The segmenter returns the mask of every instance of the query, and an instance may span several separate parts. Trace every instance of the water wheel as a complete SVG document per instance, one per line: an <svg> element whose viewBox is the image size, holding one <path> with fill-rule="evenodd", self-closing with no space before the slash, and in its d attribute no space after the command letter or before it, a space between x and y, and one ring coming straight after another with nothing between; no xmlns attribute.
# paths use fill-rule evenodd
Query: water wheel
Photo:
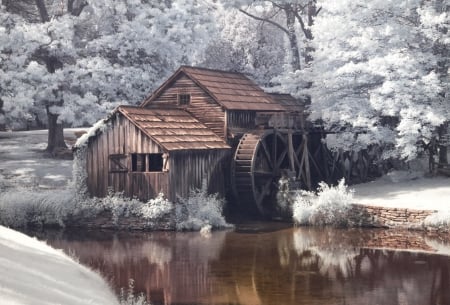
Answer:
<svg viewBox="0 0 450 305"><path fill-rule="evenodd" d="M278 190L278 182L282 175L294 175L300 173L302 148L307 146L302 144L302 137L293 137L275 130L263 130L256 132L248 133L243 135L239 143L235 152L232 172L234 192L238 200L246 205L251 212L255 212L264 215L273 215L276 203L276 194Z"/></svg>

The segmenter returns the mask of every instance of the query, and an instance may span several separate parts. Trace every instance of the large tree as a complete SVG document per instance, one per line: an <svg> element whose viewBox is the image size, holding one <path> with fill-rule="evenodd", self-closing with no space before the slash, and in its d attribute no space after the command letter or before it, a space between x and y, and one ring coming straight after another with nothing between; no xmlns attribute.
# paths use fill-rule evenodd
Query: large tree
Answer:
<svg viewBox="0 0 450 305"><path fill-rule="evenodd" d="M323 8L321 14L316 19L313 28L315 53L311 69L300 76L309 78L313 85L308 92L312 96L311 119L321 119L327 128L341 133L333 138L332 146L350 149L360 149L374 143L391 145L392 149L388 155L411 159L421 150L417 143L429 143L438 129L449 117L450 111L448 95L448 29L449 21L448 8L443 1L382 1L345 0L337 2L322 1L319 5Z"/></svg>
<svg viewBox="0 0 450 305"><path fill-rule="evenodd" d="M321 9L316 7L316 0L278 0L274 1L237 1L233 2L240 12L251 18L272 26L284 34L287 39L290 59L290 70L294 72L302 69L302 61L306 64L312 60L310 42L313 38L311 30L315 18Z"/></svg>
<svg viewBox="0 0 450 305"><path fill-rule="evenodd" d="M8 1L8 7L3 6L0 15L0 47L1 65L0 91L4 106L6 123L11 125L46 113L48 118L49 136L48 151L52 152L64 145L62 130L63 125L81 125L95 121L118 103L138 103L168 75L181 64L191 64L198 62L208 44L209 32L215 29L209 12L214 6L193 0L178 0L158 2L139 0L116 1L112 0L83 1L75 0L62 1L21 0L17 2Z"/></svg>

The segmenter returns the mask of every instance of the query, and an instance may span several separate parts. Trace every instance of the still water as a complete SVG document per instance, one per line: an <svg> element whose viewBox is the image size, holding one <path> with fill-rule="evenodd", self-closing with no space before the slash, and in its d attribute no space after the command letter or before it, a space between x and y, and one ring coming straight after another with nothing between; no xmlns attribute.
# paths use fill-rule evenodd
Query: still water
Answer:
<svg viewBox="0 0 450 305"><path fill-rule="evenodd" d="M267 224L254 223L237 226L235 230L213 232L208 237L196 232L176 232L124 233L96 231L56 232L49 231L32 233L55 247L79 258L80 262L100 272L117 291L128 286L129 279L134 279L135 291L144 293L153 304L264 305L305 304L311 305L318 304L423 305L450 304L450 243L436 237L428 237L420 233L379 230L346 230L315 228L294 228L281 224Z"/></svg>

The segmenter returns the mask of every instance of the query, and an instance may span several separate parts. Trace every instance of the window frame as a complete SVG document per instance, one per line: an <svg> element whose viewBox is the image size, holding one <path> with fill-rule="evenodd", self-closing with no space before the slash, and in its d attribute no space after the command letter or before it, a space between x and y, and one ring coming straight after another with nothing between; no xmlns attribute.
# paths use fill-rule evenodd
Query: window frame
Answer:
<svg viewBox="0 0 450 305"><path fill-rule="evenodd" d="M165 153L130 153L130 163L129 169L131 173L163 173L168 171L168 155ZM156 163L156 166L152 165Z"/></svg>
<svg viewBox="0 0 450 305"><path fill-rule="evenodd" d="M178 93L177 97L177 101L178 105L182 106L186 106L190 105L191 101L191 94L189 93Z"/></svg>

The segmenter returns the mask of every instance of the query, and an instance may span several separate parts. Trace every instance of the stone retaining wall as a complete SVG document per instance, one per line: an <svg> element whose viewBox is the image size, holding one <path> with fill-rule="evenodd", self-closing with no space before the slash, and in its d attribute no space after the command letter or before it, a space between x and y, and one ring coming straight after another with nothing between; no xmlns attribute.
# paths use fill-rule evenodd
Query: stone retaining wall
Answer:
<svg viewBox="0 0 450 305"><path fill-rule="evenodd" d="M79 227L93 229L104 229L127 230L175 230L175 224L169 215L157 221L153 221L139 216L129 215L125 217L120 217L116 220L110 211L105 211L93 217L78 217L75 219L68 220L66 226L69 227Z"/></svg>
<svg viewBox="0 0 450 305"><path fill-rule="evenodd" d="M436 212L432 210L421 210L402 208L396 208L376 206L353 204L350 213L350 221L355 224L360 226L369 227L399 228L417 228L421 227L423 222L426 217Z"/></svg>

